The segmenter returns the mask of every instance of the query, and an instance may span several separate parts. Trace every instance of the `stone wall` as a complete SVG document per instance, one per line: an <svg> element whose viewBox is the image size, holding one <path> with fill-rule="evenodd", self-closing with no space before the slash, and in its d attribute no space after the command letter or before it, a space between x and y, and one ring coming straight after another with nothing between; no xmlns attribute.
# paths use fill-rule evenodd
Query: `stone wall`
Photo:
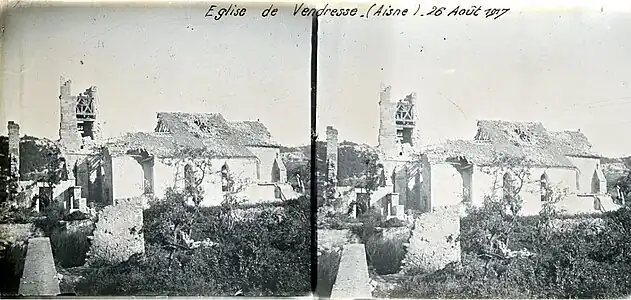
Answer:
<svg viewBox="0 0 631 300"><path fill-rule="evenodd" d="M461 260L461 248L458 239L460 232L460 224L461 210L459 206L454 207L443 207L435 209L433 212L423 214L416 217L414 227L407 247L407 252L403 262L402 271L407 272L411 271L418 272L432 272L444 268L447 264Z"/></svg>
<svg viewBox="0 0 631 300"><path fill-rule="evenodd" d="M345 246L341 257L336 280L331 293L331 299L362 298L372 298L372 289L370 282L366 257L366 253L364 244L350 244Z"/></svg>
<svg viewBox="0 0 631 300"><path fill-rule="evenodd" d="M143 224L143 217L142 200L135 198L128 199L118 199L114 205L105 207L98 215L98 219L93 237L91 239L91 246L88 254L87 265L97 265L102 263L113 264L119 263L125 261L134 254L139 253L143 253L145 248L144 237L141 231Z"/></svg>
<svg viewBox="0 0 631 300"><path fill-rule="evenodd" d="M24 268L19 288L19 294L23 296L53 296L60 293L59 282L57 278L57 272L49 238L45 237L33 238L29 240L27 253L24 265Z"/></svg>

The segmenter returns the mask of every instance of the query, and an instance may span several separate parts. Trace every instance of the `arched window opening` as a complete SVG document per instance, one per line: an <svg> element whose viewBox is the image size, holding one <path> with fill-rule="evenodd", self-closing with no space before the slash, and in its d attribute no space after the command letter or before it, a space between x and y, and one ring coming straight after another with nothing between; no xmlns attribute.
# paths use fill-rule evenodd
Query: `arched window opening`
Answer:
<svg viewBox="0 0 631 300"><path fill-rule="evenodd" d="M549 200L550 194L550 190L549 179L547 173L544 172L541 176L540 178L541 192L541 201L545 201Z"/></svg>

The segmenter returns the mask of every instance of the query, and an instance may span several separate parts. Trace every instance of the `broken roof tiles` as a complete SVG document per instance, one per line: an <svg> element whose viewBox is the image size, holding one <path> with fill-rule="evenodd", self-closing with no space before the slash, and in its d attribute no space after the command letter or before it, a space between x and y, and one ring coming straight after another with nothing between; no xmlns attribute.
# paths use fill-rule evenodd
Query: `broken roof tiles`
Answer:
<svg viewBox="0 0 631 300"><path fill-rule="evenodd" d="M123 153L134 151L144 150L157 156L168 157L173 155L183 148L204 149L209 156L216 157L256 157L247 147L278 147L278 144L273 141L267 128L262 123L254 121L230 122L224 119L220 113L193 113L171 112L159 112L157 116L158 120L155 132L147 132L129 133L121 138L113 139L108 146L112 152Z"/></svg>
<svg viewBox="0 0 631 300"><path fill-rule="evenodd" d="M515 122L495 120L479 120L478 125L478 130L474 140L455 140L428 147L426 154L430 162L443 162L448 159L463 157L475 164L484 165L490 165L498 154L504 155L515 158L524 158L534 165L546 167L575 167L567 156L600 158L592 149L592 145L584 134L578 131L549 132L540 122Z"/></svg>

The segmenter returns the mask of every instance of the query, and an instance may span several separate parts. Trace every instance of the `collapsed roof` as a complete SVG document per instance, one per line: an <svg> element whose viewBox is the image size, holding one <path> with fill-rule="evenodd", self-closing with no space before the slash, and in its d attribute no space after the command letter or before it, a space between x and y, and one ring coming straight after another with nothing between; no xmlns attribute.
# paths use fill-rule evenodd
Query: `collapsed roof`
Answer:
<svg viewBox="0 0 631 300"><path fill-rule="evenodd" d="M111 140L108 144L110 151L116 153L127 153L137 151L145 151L159 157L170 157L182 149L195 149L202 150L211 157L256 157L247 147L280 147L277 143L272 140L271 135L265 126L257 121L228 122L220 113L193 113L171 112L159 112L157 115L158 121L154 132L145 132L129 133L122 137Z"/></svg>
<svg viewBox="0 0 631 300"><path fill-rule="evenodd" d="M496 120L480 120L477 125L479 130L473 140L455 140L428 147L426 154L430 162L443 162L447 160L462 157L475 164L482 165L491 165L498 154L514 158L523 158L534 166L549 167L575 167L567 157L584 157L597 158L601 157L592 150L592 145L584 134L579 131L550 132L539 122L515 122Z"/></svg>

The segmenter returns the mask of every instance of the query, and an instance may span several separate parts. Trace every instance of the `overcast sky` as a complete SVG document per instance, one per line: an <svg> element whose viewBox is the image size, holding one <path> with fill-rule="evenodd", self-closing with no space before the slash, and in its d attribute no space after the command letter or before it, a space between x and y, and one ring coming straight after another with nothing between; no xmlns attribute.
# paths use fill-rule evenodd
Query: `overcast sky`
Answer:
<svg viewBox="0 0 631 300"><path fill-rule="evenodd" d="M99 87L101 118L105 135L112 136L128 131L152 131L155 127L157 111L220 112L229 120L259 120L265 124L279 142L286 145L305 144L310 141L310 52L311 21L307 18L290 17L291 8L274 18L258 19L260 7L250 7L247 17L227 18L217 21L204 18L208 6L180 8L155 8L145 7L119 8L82 8L78 7L32 8L11 10L5 27L3 51L4 59L3 103L0 107L1 134L6 134L6 120L17 120L21 125L22 133L57 139L59 126L59 75L73 80L72 93L77 94L92 85ZM23 89L20 93L20 65L23 64Z"/></svg>
<svg viewBox="0 0 631 300"><path fill-rule="evenodd" d="M379 86L381 81L391 85L393 98L399 99L411 92L417 92L419 126L426 143L444 138L474 138L477 119L498 119L542 122L550 130L580 130L586 134L597 150L606 155L631 154L631 139L625 138L631 127L631 13L603 10L599 7L590 10L532 9L514 9L500 19L494 20L481 17L437 17L386 19L326 19L321 21L319 60L319 96L318 100L319 132L323 132L328 124L338 128L340 139L377 145Z"/></svg>

